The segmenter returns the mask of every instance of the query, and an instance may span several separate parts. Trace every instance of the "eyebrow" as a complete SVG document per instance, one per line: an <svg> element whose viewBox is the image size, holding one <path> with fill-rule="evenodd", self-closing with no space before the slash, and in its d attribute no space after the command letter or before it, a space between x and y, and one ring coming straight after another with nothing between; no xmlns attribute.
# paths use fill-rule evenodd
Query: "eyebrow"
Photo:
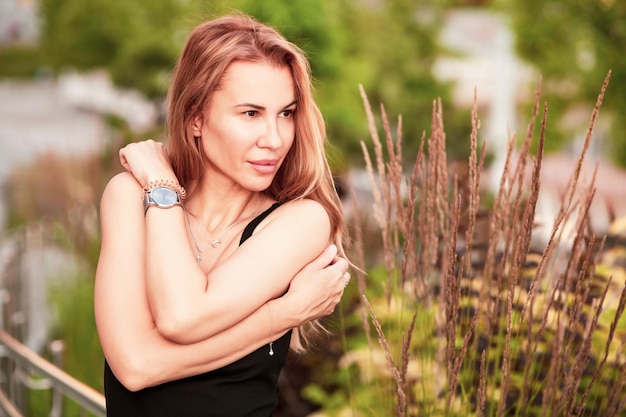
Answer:
<svg viewBox="0 0 626 417"><path fill-rule="evenodd" d="M258 105L250 103L244 103L234 106L237 107L249 107L253 108L257 110L263 110L267 109L263 106ZM283 109L285 109L293 106L297 104L297 100L295 100L283 107Z"/></svg>

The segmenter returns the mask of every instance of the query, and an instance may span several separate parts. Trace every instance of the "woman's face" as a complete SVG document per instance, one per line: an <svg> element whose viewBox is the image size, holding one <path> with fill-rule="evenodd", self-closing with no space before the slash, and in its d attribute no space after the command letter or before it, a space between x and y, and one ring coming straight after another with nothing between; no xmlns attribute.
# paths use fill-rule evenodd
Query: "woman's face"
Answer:
<svg viewBox="0 0 626 417"><path fill-rule="evenodd" d="M222 180L229 185L238 185L248 190L261 191L269 187L294 141L294 113L296 109L294 83L290 70L287 66L276 67L264 62L235 62L228 68L222 81L221 88L215 91L203 119L195 119L193 126L194 136L201 136L201 145L207 162L202 181Z"/></svg>

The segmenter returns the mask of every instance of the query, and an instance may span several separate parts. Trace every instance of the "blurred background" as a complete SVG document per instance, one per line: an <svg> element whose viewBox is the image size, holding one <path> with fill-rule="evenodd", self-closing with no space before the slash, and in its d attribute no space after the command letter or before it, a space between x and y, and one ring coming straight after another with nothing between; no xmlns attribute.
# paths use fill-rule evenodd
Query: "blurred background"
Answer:
<svg viewBox="0 0 626 417"><path fill-rule="evenodd" d="M564 183L563 170L572 170L586 134L590 116L605 75L611 70L611 78L595 129L588 160L593 165L599 160L593 227L600 233L606 231L612 220L626 213L626 116L626 2L619 0L300 0L212 0L0 0L0 283L2 306L1 327L40 355L50 357L50 341L64 342L63 368L74 377L101 392L103 360L93 321L93 278L99 250L98 204L103 187L111 176L120 171L116 150L130 142L148 138L162 139L163 106L170 73L190 29L199 22L237 8L275 27L309 54L315 79L316 97L328 124L330 162L340 184L355 189L365 208L371 198L360 143L370 137L359 84L376 110L383 104L394 128L399 114L402 118L403 157L408 166L415 160L423 132L429 135L434 101L441 99L445 123L447 156L451 167L465 162L469 154L472 104L476 103L481 124L479 139L487 144L487 168L482 179L486 190L496 190L507 141L524 139L537 87L541 84L541 103L549 103L543 176L545 199L539 215L554 217ZM338 377L323 374L333 366L311 359L291 366L283 416L305 416L319 408L311 391L305 400L301 391L313 381L327 395L336 388ZM51 396L45 388L22 391L21 400L28 416L49 415ZM338 359L342 344L318 355L328 361ZM63 415L80 415L68 404Z"/></svg>

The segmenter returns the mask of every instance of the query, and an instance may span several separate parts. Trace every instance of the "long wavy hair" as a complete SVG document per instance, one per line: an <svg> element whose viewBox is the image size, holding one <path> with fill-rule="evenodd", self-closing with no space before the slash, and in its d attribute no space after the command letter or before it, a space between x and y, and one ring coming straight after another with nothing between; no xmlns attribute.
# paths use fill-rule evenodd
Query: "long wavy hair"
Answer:
<svg viewBox="0 0 626 417"><path fill-rule="evenodd" d="M289 68L293 78L296 98L295 127L295 138L292 146L266 193L279 202L308 198L318 201L327 211L331 224L331 237L344 257L342 229L343 225L341 205L325 152L326 132L323 117L313 98L311 69L309 62L303 51L273 28L243 14L223 16L198 25L191 33L176 65L169 91L167 124L170 156L174 171L181 185L185 186L201 177L204 167L204 160L192 130L192 120L202 117L211 100L213 93L218 89L229 66L235 62L267 62L273 65ZM292 348L299 351L303 348L298 332L292 340Z"/></svg>

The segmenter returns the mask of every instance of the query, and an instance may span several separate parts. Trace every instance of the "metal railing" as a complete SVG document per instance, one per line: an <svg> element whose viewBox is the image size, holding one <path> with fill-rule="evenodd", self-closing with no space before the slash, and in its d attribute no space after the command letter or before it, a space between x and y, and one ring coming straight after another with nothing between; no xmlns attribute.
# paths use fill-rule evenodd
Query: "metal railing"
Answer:
<svg viewBox="0 0 626 417"><path fill-rule="evenodd" d="M103 395L94 389L74 378L21 343L3 330L0 330L0 344L4 355L14 362L18 369L36 374L46 379L53 391L52 409L50 415L61 415L61 401L63 396L69 397L81 407L97 416L102 417L106 416L105 400ZM23 417L19 410L11 399L11 395L0 388L0 411L9 417Z"/></svg>

